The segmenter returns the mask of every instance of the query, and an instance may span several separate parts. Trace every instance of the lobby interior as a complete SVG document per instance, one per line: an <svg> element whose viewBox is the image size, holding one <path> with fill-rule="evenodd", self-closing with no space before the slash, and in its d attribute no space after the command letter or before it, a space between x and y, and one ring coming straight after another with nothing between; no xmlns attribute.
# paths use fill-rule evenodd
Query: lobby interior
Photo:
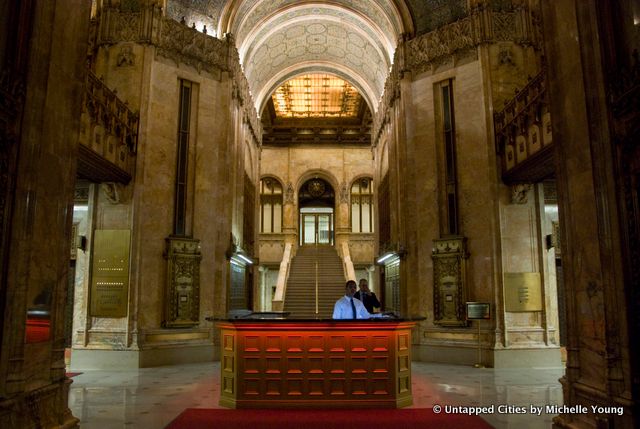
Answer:
<svg viewBox="0 0 640 429"><path fill-rule="evenodd" d="M622 412L482 416L495 427L635 428L638 424L640 383L637 333L640 329L640 211L639 190L640 0L92 0L29 0L0 2L0 310L0 427L163 427L185 407L218 408L222 338L215 322L250 312L284 312L298 318L328 318L348 279L366 279L383 304L380 310L417 321L411 335L413 407L440 405L577 405L609 407Z"/></svg>

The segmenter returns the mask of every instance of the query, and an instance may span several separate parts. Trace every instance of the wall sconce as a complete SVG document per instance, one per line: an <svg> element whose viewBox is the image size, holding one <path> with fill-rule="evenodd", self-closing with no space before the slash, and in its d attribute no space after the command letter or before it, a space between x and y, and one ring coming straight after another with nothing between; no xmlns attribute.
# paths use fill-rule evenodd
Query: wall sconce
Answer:
<svg viewBox="0 0 640 429"><path fill-rule="evenodd" d="M247 264L251 265L254 264L254 260L251 258L241 253L239 253L234 256L236 256L242 260Z"/></svg>
<svg viewBox="0 0 640 429"><path fill-rule="evenodd" d="M386 251L376 258L376 264L380 265L384 265L384 263L390 259L395 258L401 258L406 255L406 251L402 245L398 244L396 249Z"/></svg>
<svg viewBox="0 0 640 429"><path fill-rule="evenodd" d="M400 256L395 252L391 251L383 254L376 259L376 264L380 265L384 265L384 262L392 258L392 257L396 257Z"/></svg>

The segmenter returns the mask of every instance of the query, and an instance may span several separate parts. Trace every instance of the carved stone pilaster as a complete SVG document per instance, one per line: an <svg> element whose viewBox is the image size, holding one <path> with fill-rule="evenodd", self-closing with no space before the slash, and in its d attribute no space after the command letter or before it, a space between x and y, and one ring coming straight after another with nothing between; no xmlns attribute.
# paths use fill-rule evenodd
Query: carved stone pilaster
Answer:
<svg viewBox="0 0 640 429"><path fill-rule="evenodd" d="M293 186L291 182L289 182L286 189L284 203L287 204L293 204L294 202L294 190Z"/></svg>
<svg viewBox="0 0 640 429"><path fill-rule="evenodd" d="M164 328L189 327L198 325L200 312L200 293L199 274L201 257L200 240L182 237L170 237L166 238L167 280L164 299L165 317L163 324Z"/></svg>
<svg viewBox="0 0 640 429"><path fill-rule="evenodd" d="M434 323L443 326L466 326L465 308L466 298L466 261L469 256L466 249L466 237L450 237L441 239L433 239L434 244L432 252L432 257L434 269Z"/></svg>

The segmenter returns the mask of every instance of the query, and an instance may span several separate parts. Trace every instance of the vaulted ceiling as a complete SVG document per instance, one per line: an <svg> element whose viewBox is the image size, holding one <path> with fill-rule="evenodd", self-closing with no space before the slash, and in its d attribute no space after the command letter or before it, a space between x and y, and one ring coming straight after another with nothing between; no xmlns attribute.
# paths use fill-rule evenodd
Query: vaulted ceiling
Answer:
<svg viewBox="0 0 640 429"><path fill-rule="evenodd" d="M392 62L398 35L413 30L410 14L403 0L333 0L327 1L305 0L280 0L200 1L174 0L175 5L168 4L169 13L177 16L182 11L199 9L202 13L201 22L209 21L208 29L215 28L217 37L230 33L234 36L242 64L252 92L257 111L261 112L272 93L284 82L296 76L311 73L326 73L337 76L347 81L360 92L372 110L376 110Z"/></svg>
<svg viewBox="0 0 640 429"><path fill-rule="evenodd" d="M210 0L167 0L167 14L178 20L185 16L188 24L195 23L199 30L203 25L218 38L232 33L255 102L257 111L261 112L272 94L280 85L294 77L310 73L335 75L347 81L358 90L372 111L376 111L393 60L398 38L403 34L413 35L428 31L433 27L458 18L466 7L466 0Z"/></svg>

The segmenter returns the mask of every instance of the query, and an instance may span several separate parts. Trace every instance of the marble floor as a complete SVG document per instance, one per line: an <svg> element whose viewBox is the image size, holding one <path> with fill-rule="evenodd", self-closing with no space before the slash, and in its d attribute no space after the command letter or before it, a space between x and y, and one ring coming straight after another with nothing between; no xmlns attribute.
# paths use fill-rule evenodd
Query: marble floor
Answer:
<svg viewBox="0 0 640 429"><path fill-rule="evenodd" d="M219 362L131 370L111 371L98 370L86 371L72 378L73 382L70 389L69 405L74 415L80 419L80 426L84 429L122 428L161 429L186 408L219 408ZM564 369L497 369L426 363L412 363L414 407L419 408L440 406L445 413L448 406L494 406L494 414L480 414L483 418L496 428L549 428L554 414L547 414L544 409L539 416L531 412L531 406L562 405L562 390L558 380L563 374Z"/></svg>

